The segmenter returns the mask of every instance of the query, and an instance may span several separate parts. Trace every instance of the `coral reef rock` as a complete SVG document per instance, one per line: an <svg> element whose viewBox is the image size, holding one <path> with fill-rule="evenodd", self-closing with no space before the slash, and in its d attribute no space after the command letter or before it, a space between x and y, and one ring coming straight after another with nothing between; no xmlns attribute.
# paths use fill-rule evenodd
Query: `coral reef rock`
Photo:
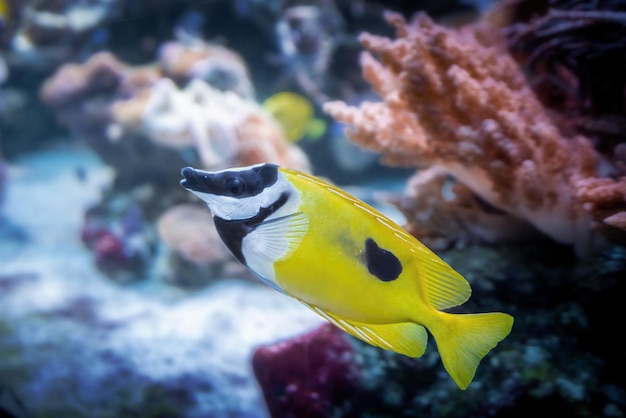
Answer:
<svg viewBox="0 0 626 418"><path fill-rule="evenodd" d="M114 172L114 182L104 195L101 202L90 209L82 235L84 243L95 253L97 265L116 280L125 282L137 280L150 268L158 245L152 224L167 208L191 199L177 183L181 167L191 165L213 169L270 162L310 172L308 157L298 146L288 141L278 123L254 101L207 84L207 78L218 83L218 87L251 92L244 63L235 53L220 47L208 57L205 44L198 50L171 42L165 46L158 63L134 67L126 64L107 51L95 54L82 64L65 64L41 88L42 100L54 110L58 118L77 137L85 141ZM210 75L210 68L235 66L240 78L230 78L226 84ZM194 59L205 69L201 71L193 68ZM127 232L127 226L140 218L144 218ZM188 271L180 277L194 273L193 261ZM171 266L165 270L176 271L177 267ZM171 278L175 283L187 282Z"/></svg>
<svg viewBox="0 0 626 418"><path fill-rule="evenodd" d="M357 379L352 346L344 332L329 324L324 324L318 328L301 336L257 349L252 360L255 375L262 389L268 409L272 417L321 417L343 416L338 414L342 409L342 404L352 392Z"/></svg>
<svg viewBox="0 0 626 418"><path fill-rule="evenodd" d="M581 255L603 244L606 235L597 230L613 229L601 220L626 210L626 201L623 191L626 186L626 178L611 178L610 162L602 160L588 139L582 136L564 137L527 84L518 66L506 51L482 44L469 26L454 30L437 25L425 15L419 15L409 24L399 14L387 13L387 19L398 30L395 40L368 34L361 35L361 42L370 52L363 53L361 63L366 78L382 98L382 102L365 102L358 109L339 102L328 102L324 109L338 120L350 124L347 133L354 142L383 154L383 161L393 165L440 166L492 206L527 221L557 241L573 245Z"/></svg>
<svg viewBox="0 0 626 418"><path fill-rule="evenodd" d="M254 101L244 99L230 91L224 92L212 87L200 79L194 79L182 90L178 89L170 79L162 79L155 85L142 116L141 130L156 142L183 150L192 146L200 158L202 166L209 168L224 168L236 165L247 165L265 162L271 162L306 171L310 170L307 157L298 147L288 141L279 124Z"/></svg>
<svg viewBox="0 0 626 418"><path fill-rule="evenodd" d="M608 154L615 153L614 147L626 141L626 8L623 0L581 1L555 0L518 0L502 2L490 12L489 20L497 24L499 29L506 34L506 41L508 48L523 67L533 89L547 107L557 110L561 126L583 133L593 139L596 148ZM626 170L622 170L622 175L626 175Z"/></svg>
<svg viewBox="0 0 626 418"><path fill-rule="evenodd" d="M198 41L191 45L178 42L167 42L160 46L158 61L164 72L165 76L177 82L183 83L189 80L198 78L223 91L232 91L242 97L250 99L254 97L254 89L252 85L246 64L238 54L222 46Z"/></svg>
<svg viewBox="0 0 626 418"><path fill-rule="evenodd" d="M206 284L217 277L249 277L253 279L246 268L235 259L223 243L216 230L210 212L203 207L189 204L180 204L169 209L161 215L157 222L159 235L167 247L168 255L168 271L164 276L170 281L184 287L197 287Z"/></svg>
<svg viewBox="0 0 626 418"><path fill-rule="evenodd" d="M161 77L159 69L153 66L148 66L133 68L120 61L111 53L104 52L93 55L84 64L66 64L45 82L41 90L42 99L56 114L61 123L69 128L74 135L87 143L100 157L108 165L114 168L117 182L122 183L137 184L148 180L157 181L176 176L179 167L186 162L177 150L156 145L151 139L139 134L137 129L131 129L133 121L140 122L143 107L135 106L121 115L115 108L122 103L126 104L131 100L135 103L140 100L147 102L152 87ZM166 160L170 164L162 164Z"/></svg>
<svg viewBox="0 0 626 418"><path fill-rule="evenodd" d="M87 210L84 216L84 221L80 236L81 240L93 253L96 267L115 281L119 283L126 283L134 281L145 276L155 254L156 238L153 226L146 223L144 212L140 204L129 201L128 196L122 195L122 198L115 199L110 205L96 205Z"/></svg>
<svg viewBox="0 0 626 418"><path fill-rule="evenodd" d="M17 0L2 2L10 4L10 24L3 23L3 37L11 46L11 57L14 65L26 68L30 67L42 70L49 70L64 60L73 57L81 47L86 48L92 45L97 37L93 34L117 13L120 1L116 0L108 1L80 2L26 2Z"/></svg>
<svg viewBox="0 0 626 418"><path fill-rule="evenodd" d="M221 91L199 78L187 78L197 76L191 70L177 69L167 60L161 58L160 65L128 66L109 53L103 52L94 55L83 64L68 64L60 68L44 85L41 92L42 98L57 114L58 118L78 137L86 141L116 173L118 182L136 184L146 180L159 181L177 176L181 166L193 164L214 168L237 164L242 165L268 161L304 170L309 170L308 160L302 151L288 141L275 121L261 109L256 102L242 98L232 91ZM168 73L186 87L181 89L168 77ZM176 44L170 43L166 49L174 49ZM239 61L228 58L239 66L244 65ZM200 61L207 58L201 55L196 58Z"/></svg>
<svg viewBox="0 0 626 418"><path fill-rule="evenodd" d="M451 246L464 245L475 243L494 243L511 242L528 239L539 234L537 230L525 221L492 206L473 193L469 187L453 178L443 167L434 166L417 172L408 182L404 192L384 195L385 200L398 208L406 218L405 230L418 237L430 248L442 250Z"/></svg>

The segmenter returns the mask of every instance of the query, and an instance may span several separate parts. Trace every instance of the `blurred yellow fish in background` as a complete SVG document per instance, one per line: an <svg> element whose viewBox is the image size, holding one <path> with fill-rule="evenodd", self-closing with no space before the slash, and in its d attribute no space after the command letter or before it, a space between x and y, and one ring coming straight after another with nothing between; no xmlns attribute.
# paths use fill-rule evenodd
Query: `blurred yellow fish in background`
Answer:
<svg viewBox="0 0 626 418"><path fill-rule="evenodd" d="M290 92L280 92L268 98L261 105L281 126L290 142L297 142L305 136L312 140L316 140L323 136L327 128L325 121L314 117L314 107L308 99L298 94Z"/></svg>
<svg viewBox="0 0 626 418"><path fill-rule="evenodd" d="M10 19L11 8L7 0L0 0L0 29L2 29L7 23Z"/></svg>

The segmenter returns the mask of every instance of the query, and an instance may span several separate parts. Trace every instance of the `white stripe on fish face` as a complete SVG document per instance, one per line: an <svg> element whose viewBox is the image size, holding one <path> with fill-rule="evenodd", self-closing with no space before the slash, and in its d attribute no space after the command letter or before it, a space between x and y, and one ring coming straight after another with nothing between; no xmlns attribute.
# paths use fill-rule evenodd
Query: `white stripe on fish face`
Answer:
<svg viewBox="0 0 626 418"><path fill-rule="evenodd" d="M225 170L218 172L206 172L201 170L183 169L184 179L181 184L206 202L213 215L218 232L227 246L236 257L268 284L276 289L281 290L275 279L274 262L287 256L298 246L308 231L308 216L298 212L301 201L299 192L276 166L262 165L251 167L247 169Z"/></svg>
<svg viewBox="0 0 626 418"><path fill-rule="evenodd" d="M281 200L281 196L286 195L287 199L283 205L267 216L267 220L282 216L286 216L296 211L299 204L298 194L293 187L283 175L279 175L277 181L269 187L265 187L261 192L255 195L247 197L235 197L196 191L191 191L205 201L214 217L218 217L224 220L229 221L244 220L253 218L260 214L262 208L270 208L277 202Z"/></svg>
<svg viewBox="0 0 626 418"><path fill-rule="evenodd" d="M195 194L207 203L213 215L227 221L243 220L255 217L259 214L262 208L270 208L290 186L289 182L278 182L278 166L271 164L259 164L253 166L223 170L211 172L187 167L182 170L183 179L181 185Z"/></svg>

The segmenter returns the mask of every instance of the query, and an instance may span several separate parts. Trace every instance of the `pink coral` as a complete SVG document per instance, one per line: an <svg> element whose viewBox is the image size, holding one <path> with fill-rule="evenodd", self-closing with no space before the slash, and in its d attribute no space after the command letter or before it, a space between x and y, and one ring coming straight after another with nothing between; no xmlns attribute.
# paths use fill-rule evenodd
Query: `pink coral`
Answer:
<svg viewBox="0 0 626 418"><path fill-rule="evenodd" d="M384 101L376 103L364 103L358 109L339 102L326 103L325 110L337 119L351 125L347 133L354 142L382 153L385 162L395 165L440 166L489 204L529 222L541 231L558 241L574 245L579 253L585 253L596 244L594 230L597 220L626 209L625 195L618 196L626 180L602 179L602 186L591 180L601 177L600 158L588 139L582 136L564 137L526 83L517 65L507 53L497 48L483 45L469 26L459 30L446 29L435 24L426 15L418 15L410 25L398 14L388 13L386 18L397 29L397 39L393 40L369 34L362 34L361 41L370 52L363 53L361 62L365 76ZM597 219L597 209L606 206L606 198L615 204L611 214L605 212ZM594 195L599 187L611 189Z"/></svg>

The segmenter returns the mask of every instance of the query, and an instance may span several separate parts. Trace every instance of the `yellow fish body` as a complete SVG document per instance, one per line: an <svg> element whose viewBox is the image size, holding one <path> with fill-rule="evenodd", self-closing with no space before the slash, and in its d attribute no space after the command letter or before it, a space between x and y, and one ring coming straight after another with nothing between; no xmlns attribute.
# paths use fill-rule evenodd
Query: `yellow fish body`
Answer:
<svg viewBox="0 0 626 418"><path fill-rule="evenodd" d="M510 333L514 318L504 313L452 314L441 311L462 304L471 296L470 285L463 277L416 239L372 207L316 177L270 164L261 165L213 172L184 168L181 184L204 200L210 208L219 234L236 257L268 284L280 291L295 298L353 336L373 345L412 357L420 357L426 349L428 328L435 339L445 368L460 388L465 389L470 383L482 358Z"/></svg>

